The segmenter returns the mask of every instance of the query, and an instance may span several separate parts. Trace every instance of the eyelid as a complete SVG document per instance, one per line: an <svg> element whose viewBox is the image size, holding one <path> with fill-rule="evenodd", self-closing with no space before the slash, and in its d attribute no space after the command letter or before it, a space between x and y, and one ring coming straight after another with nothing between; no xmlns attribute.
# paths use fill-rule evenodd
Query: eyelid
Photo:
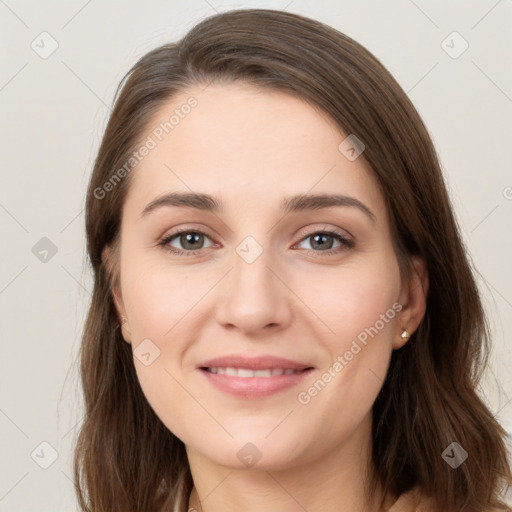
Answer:
<svg viewBox="0 0 512 512"><path fill-rule="evenodd" d="M355 238L347 231L340 228L334 227L330 227L324 223L321 227L313 227L315 228L308 227L301 230L298 234L299 238L299 242L305 238L313 235L319 233L324 233L338 236L348 242L354 242Z"/></svg>
<svg viewBox="0 0 512 512"><path fill-rule="evenodd" d="M196 225L192 224L190 225L180 226L176 228L172 228L171 230L166 231L164 235L160 237L160 240L168 239L184 233L189 233L193 232L196 233L201 234L213 240L213 237L209 234L210 230L206 226L199 224Z"/></svg>

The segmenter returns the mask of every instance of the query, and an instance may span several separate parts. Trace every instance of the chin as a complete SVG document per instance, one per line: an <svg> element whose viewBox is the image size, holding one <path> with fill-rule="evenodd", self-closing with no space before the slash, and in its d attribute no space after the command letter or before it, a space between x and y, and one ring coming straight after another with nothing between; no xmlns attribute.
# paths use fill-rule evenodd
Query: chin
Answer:
<svg viewBox="0 0 512 512"><path fill-rule="evenodd" d="M232 469L263 470L284 470L299 464L305 447L299 438L287 436L288 443L281 438L272 439L273 433L267 438L269 430L264 433L256 432L246 432L231 439L226 439L222 442L218 439L205 446L197 446L195 450L201 453L212 462Z"/></svg>

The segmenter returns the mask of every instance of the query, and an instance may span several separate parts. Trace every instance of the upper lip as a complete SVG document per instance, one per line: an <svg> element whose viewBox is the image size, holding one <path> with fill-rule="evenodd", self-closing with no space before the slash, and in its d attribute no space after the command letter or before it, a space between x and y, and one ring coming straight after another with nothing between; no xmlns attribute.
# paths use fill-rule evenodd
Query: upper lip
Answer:
<svg viewBox="0 0 512 512"><path fill-rule="evenodd" d="M312 364L304 363L270 355L264 355L256 357L251 357L233 354L212 359L202 362L198 366L198 368L205 368L226 367L241 368L254 370L273 369L284 369L303 370L312 367Z"/></svg>

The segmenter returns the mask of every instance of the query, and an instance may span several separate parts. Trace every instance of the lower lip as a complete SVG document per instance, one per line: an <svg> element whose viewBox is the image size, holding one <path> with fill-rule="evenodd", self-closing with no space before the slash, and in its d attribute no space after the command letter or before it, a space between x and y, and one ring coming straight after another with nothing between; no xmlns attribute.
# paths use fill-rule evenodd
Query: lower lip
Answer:
<svg viewBox="0 0 512 512"><path fill-rule="evenodd" d="M246 378L242 377L229 376L224 374L215 374L200 368L200 372L204 374L211 384L221 391L243 398L249 399L267 397L288 388L298 385L313 369L311 368L302 371L298 373L268 377L250 377Z"/></svg>

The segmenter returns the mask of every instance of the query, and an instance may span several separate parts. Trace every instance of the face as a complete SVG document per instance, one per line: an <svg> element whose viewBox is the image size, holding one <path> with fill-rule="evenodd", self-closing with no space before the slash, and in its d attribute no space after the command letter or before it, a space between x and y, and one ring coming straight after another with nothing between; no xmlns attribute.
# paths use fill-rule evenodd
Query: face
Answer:
<svg viewBox="0 0 512 512"><path fill-rule="evenodd" d="M421 318L422 303L411 291L418 288L402 282L390 232L389 220L380 188L362 156L351 160L339 146L346 137L326 115L292 95L235 84L191 88L172 98L157 114L140 140L156 142L132 172L132 182L123 208L119 259L120 281L114 292L119 313L127 318L122 335L132 346L136 371L144 394L161 421L194 452L215 463L238 468L257 462L260 468L284 468L333 453L369 425L372 405L385 379L391 353L406 342L399 336L406 327L411 333ZM160 127L193 96L197 104L181 115L168 134ZM177 194L211 195L186 201Z"/></svg>

